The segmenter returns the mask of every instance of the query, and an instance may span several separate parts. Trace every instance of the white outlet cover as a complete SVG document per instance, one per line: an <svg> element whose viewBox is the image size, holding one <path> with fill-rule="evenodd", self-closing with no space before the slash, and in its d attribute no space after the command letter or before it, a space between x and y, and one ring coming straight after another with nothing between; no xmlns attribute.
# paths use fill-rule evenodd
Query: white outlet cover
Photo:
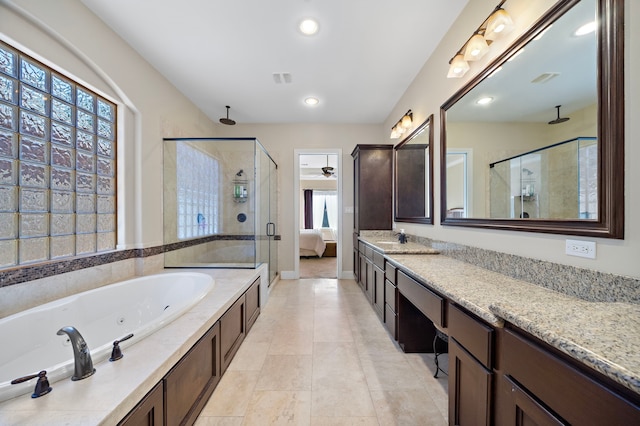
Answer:
<svg viewBox="0 0 640 426"><path fill-rule="evenodd" d="M594 259L596 258L596 243L592 241L574 240L566 239L565 252L567 255L587 258Z"/></svg>

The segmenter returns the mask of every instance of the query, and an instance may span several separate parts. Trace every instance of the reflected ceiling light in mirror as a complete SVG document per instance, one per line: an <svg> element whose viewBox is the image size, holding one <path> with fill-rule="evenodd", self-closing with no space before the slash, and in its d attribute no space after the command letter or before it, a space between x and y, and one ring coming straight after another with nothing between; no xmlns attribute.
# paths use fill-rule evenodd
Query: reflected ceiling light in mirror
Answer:
<svg viewBox="0 0 640 426"><path fill-rule="evenodd" d="M509 15L502 7L506 0L501 0L491 13L474 32L449 62L450 66L447 74L447 78L462 78L470 68L468 62L479 60L489 51L489 47L492 42L501 35L506 34L513 28L513 21Z"/></svg>
<svg viewBox="0 0 640 426"><path fill-rule="evenodd" d="M397 139L405 133L412 126L413 122L413 115L411 110L408 110L401 119L399 119L393 127L390 135L390 139Z"/></svg>
<svg viewBox="0 0 640 426"><path fill-rule="evenodd" d="M595 31L597 26L596 22L592 21L584 25L577 29L574 33L575 36L581 36L589 34Z"/></svg>
<svg viewBox="0 0 640 426"><path fill-rule="evenodd" d="M492 102L495 99L492 97L482 97L476 101L476 104L481 105L486 105Z"/></svg>
<svg viewBox="0 0 640 426"><path fill-rule="evenodd" d="M540 40L544 35L553 25L549 25L542 31L533 39L535 41Z"/></svg>
<svg viewBox="0 0 640 426"><path fill-rule="evenodd" d="M307 97L304 101L306 105L313 106L317 105L319 102L319 100L317 98L313 97Z"/></svg>
<svg viewBox="0 0 640 426"><path fill-rule="evenodd" d="M302 20L299 25L299 29L301 33L308 36L313 35L317 33L319 29L319 25L317 21L314 19L309 18Z"/></svg>

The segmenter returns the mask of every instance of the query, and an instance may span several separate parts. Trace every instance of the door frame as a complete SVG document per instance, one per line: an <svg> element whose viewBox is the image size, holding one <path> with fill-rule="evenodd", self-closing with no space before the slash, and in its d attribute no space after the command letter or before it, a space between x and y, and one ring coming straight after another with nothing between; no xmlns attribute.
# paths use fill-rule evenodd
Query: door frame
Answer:
<svg viewBox="0 0 640 426"><path fill-rule="evenodd" d="M300 224L300 216L299 212L300 208L300 155L337 155L337 193L338 201L337 205L338 213L338 221L336 234L336 278L342 279L342 261L343 235L342 231L343 225L343 182L342 149L338 148L326 148L324 149L295 149L294 152L294 208L296 212L294 216L294 273L295 279L299 279L300 275L299 246Z"/></svg>

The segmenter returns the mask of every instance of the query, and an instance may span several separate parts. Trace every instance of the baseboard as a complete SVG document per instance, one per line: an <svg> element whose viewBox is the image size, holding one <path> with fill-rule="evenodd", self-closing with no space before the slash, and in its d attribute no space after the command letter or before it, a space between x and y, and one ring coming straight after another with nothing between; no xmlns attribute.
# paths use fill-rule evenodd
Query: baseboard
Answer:
<svg viewBox="0 0 640 426"><path fill-rule="evenodd" d="M281 271L280 276L282 280L290 280L299 279L299 274L298 274L294 271Z"/></svg>

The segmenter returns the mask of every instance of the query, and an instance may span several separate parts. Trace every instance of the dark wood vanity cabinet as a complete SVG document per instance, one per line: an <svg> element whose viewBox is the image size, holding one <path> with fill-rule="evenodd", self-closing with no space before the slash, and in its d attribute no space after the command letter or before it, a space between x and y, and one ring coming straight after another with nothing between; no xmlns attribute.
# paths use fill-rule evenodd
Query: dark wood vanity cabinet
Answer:
<svg viewBox="0 0 640 426"><path fill-rule="evenodd" d="M384 299L384 323L386 328L393 338L395 340L397 340L397 300L396 273L397 269L389 262L385 262Z"/></svg>
<svg viewBox="0 0 640 426"><path fill-rule="evenodd" d="M449 356L449 420L452 425L488 425L493 424L491 417L493 372L494 361L495 333L493 328L471 314L464 311L454 304L449 304L448 310Z"/></svg>
<svg viewBox="0 0 640 426"><path fill-rule="evenodd" d="M163 398L164 394L163 387L163 383L161 380L143 399L123 420L118 423L118 426L162 426L165 424L164 419L164 405Z"/></svg>
<svg viewBox="0 0 640 426"><path fill-rule="evenodd" d="M260 314L260 278L257 278L252 284L245 294L246 300L246 332L248 333Z"/></svg>
<svg viewBox="0 0 640 426"><path fill-rule="evenodd" d="M244 293L227 311L220 319L220 337L221 359L222 373L224 373L229 365L244 339L246 334L246 299Z"/></svg>
<svg viewBox="0 0 640 426"><path fill-rule="evenodd" d="M165 407L165 417L167 425L189 425L193 424L221 378L220 349L220 323L218 321L190 350L174 367L165 377L164 381L165 391L164 403Z"/></svg>
<svg viewBox="0 0 640 426"><path fill-rule="evenodd" d="M380 320L384 321L384 311L385 307L384 294L385 274L384 269L384 258L382 254L374 250L373 255L373 267L372 290L372 305Z"/></svg>
<svg viewBox="0 0 640 426"><path fill-rule="evenodd" d="M354 230L357 234L362 230L387 230L392 229L392 179L393 145L357 145L351 154L354 161Z"/></svg>
<svg viewBox="0 0 640 426"><path fill-rule="evenodd" d="M496 388L495 425L557 425L561 424L588 425L640 425L640 396L581 364L520 330L506 328L503 334L499 356L500 373Z"/></svg>

